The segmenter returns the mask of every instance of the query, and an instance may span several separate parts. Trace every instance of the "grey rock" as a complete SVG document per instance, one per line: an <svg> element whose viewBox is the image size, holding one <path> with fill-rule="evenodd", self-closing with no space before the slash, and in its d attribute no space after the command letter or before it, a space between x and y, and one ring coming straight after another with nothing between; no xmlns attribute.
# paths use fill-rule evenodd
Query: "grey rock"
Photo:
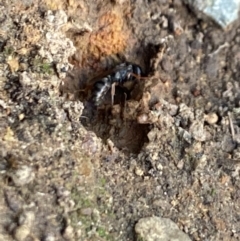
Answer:
<svg viewBox="0 0 240 241"><path fill-rule="evenodd" d="M204 128L204 125L203 121L199 120L195 120L191 125L189 129L189 131L192 136L196 141L200 141L201 142L205 141L207 136L206 132Z"/></svg>
<svg viewBox="0 0 240 241"><path fill-rule="evenodd" d="M222 144L222 150L226 152L230 152L229 153L233 151L235 149L236 145L236 143L235 143L230 135L224 135L222 141L221 146Z"/></svg>
<svg viewBox="0 0 240 241"><path fill-rule="evenodd" d="M222 27L225 28L234 21L237 20L238 16L238 12L240 8L240 0L227 0L229 1L223 0L183 0L192 7L195 12L196 12L198 16L201 12L210 17Z"/></svg>
<svg viewBox="0 0 240 241"><path fill-rule="evenodd" d="M179 134L184 140L190 144L192 143L192 136L189 132L184 129L180 127L178 128Z"/></svg>
<svg viewBox="0 0 240 241"><path fill-rule="evenodd" d="M188 241L192 240L188 237L188 235L181 231L178 227L174 222L167 218L162 218L154 216L153 217L143 218L139 220L135 227L135 232L137 233L138 237L140 240L149 241L167 241L165 240L172 241Z"/></svg>

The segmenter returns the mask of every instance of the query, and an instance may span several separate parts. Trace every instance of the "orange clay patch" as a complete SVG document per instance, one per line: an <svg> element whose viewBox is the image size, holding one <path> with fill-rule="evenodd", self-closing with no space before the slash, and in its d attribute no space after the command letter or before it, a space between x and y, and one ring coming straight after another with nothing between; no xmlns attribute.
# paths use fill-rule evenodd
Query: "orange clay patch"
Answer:
<svg viewBox="0 0 240 241"><path fill-rule="evenodd" d="M78 50L74 58L76 62L73 61L73 64L77 64L85 67L89 66L93 67L97 63L103 58L112 55L123 52L127 45L127 41L129 36L129 32L124 31L124 24L123 17L121 14L114 11L108 11L99 18L97 24L97 29L90 32L87 32L77 36L74 36L74 40L75 45Z"/></svg>

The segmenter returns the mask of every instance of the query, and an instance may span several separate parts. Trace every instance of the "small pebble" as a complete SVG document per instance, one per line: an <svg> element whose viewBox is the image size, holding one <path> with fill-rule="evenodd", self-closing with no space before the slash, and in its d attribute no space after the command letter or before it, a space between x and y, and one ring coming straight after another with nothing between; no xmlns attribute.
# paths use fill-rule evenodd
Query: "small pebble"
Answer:
<svg viewBox="0 0 240 241"><path fill-rule="evenodd" d="M22 186L31 182L35 177L35 173L34 173L32 168L28 166L24 165L23 165L13 173L11 173L11 176L12 180L16 186Z"/></svg>
<svg viewBox="0 0 240 241"><path fill-rule="evenodd" d="M160 171L164 170L163 169L163 165L161 163L157 163L156 165L156 169Z"/></svg>
<svg viewBox="0 0 240 241"><path fill-rule="evenodd" d="M171 220L167 218L163 218L154 216L151 217L141 218L135 226L135 230L137 237L139 240L152 241L167 241L165 240L174 241L191 241L191 240L188 235L181 231L175 223Z"/></svg>
<svg viewBox="0 0 240 241"><path fill-rule="evenodd" d="M170 58L164 58L162 61L161 65L162 65L163 70L165 70L167 72L171 72L173 68L173 65L169 59Z"/></svg>
<svg viewBox="0 0 240 241"><path fill-rule="evenodd" d="M32 82L28 75L26 71L24 71L24 72L19 74L19 81L22 86L27 86L31 84Z"/></svg>
<svg viewBox="0 0 240 241"><path fill-rule="evenodd" d="M205 114L204 118L207 123L211 125L215 124L216 122L217 124L218 118L218 117L216 113L210 113L206 115Z"/></svg>
<svg viewBox="0 0 240 241"><path fill-rule="evenodd" d="M189 129L189 132L196 141L198 141L202 142L206 140L206 132L204 128L203 122L198 120L195 120L191 125Z"/></svg>
<svg viewBox="0 0 240 241"><path fill-rule="evenodd" d="M142 176L144 174L143 170L137 167L135 169L135 174L138 176Z"/></svg>
<svg viewBox="0 0 240 241"><path fill-rule="evenodd" d="M29 227L25 226L27 225L23 225L19 227L15 230L14 237L17 241L25 241L29 234L30 234L30 230Z"/></svg>
<svg viewBox="0 0 240 241"><path fill-rule="evenodd" d="M19 70L22 71L27 71L28 67L29 66L25 63L20 63L19 66Z"/></svg>
<svg viewBox="0 0 240 241"><path fill-rule="evenodd" d="M55 234L47 234L47 236L44 236L46 237L42 240L47 241L55 241L56 239L54 235Z"/></svg>
<svg viewBox="0 0 240 241"><path fill-rule="evenodd" d="M182 170L184 166L184 160L182 159L178 162L177 167L178 169Z"/></svg>
<svg viewBox="0 0 240 241"><path fill-rule="evenodd" d="M21 113L21 115L20 113L18 117L20 121L24 119L25 117L24 113Z"/></svg>
<svg viewBox="0 0 240 241"><path fill-rule="evenodd" d="M138 116L137 119L138 123L143 124L148 122L148 116L146 114L142 114Z"/></svg>
<svg viewBox="0 0 240 241"><path fill-rule="evenodd" d="M161 17L162 23L162 28L166 28L164 29L168 28L169 24L168 22L168 18L164 16Z"/></svg>
<svg viewBox="0 0 240 241"><path fill-rule="evenodd" d="M69 240L73 240L74 235L73 228L72 226L67 226L63 234L63 236L64 238Z"/></svg>
<svg viewBox="0 0 240 241"><path fill-rule="evenodd" d="M81 214L86 216L90 216L92 213L92 209L90 208L85 208L81 209Z"/></svg>
<svg viewBox="0 0 240 241"><path fill-rule="evenodd" d="M205 169L204 168L207 164L207 157L208 156L204 155L200 158L198 160L197 158L194 164L195 168L196 169L201 170Z"/></svg>
<svg viewBox="0 0 240 241"><path fill-rule="evenodd" d="M35 219L35 215L34 212L30 211L28 211L23 213L19 216L18 221L18 223L22 225L24 225L31 226L33 223Z"/></svg>

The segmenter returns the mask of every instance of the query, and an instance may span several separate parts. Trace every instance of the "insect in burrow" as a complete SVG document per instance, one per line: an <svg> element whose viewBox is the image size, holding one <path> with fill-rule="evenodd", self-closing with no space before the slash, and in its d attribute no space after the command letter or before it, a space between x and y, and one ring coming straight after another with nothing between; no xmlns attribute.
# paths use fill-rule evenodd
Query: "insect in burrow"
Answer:
<svg viewBox="0 0 240 241"><path fill-rule="evenodd" d="M96 78L92 79L90 82L89 86L91 86L91 92L89 100L90 104L91 102L95 107L100 106L103 102L106 95L111 88L111 92L112 104L114 103L115 87L118 86L122 88L124 92L128 92L132 90L137 80L141 78L142 71L141 66L127 62L126 63L122 63L116 66L110 71L103 76Z"/></svg>

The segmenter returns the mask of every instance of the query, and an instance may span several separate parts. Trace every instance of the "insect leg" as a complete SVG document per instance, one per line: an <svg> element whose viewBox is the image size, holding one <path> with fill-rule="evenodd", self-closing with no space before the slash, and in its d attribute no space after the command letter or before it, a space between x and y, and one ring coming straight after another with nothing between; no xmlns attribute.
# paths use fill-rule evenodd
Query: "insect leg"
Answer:
<svg viewBox="0 0 240 241"><path fill-rule="evenodd" d="M101 104L106 94L111 87L111 82L110 82L108 77L106 77L96 82L93 87L92 94L90 98L90 101L96 106L102 105Z"/></svg>
<svg viewBox="0 0 240 241"><path fill-rule="evenodd" d="M114 82L111 87L111 96L112 106L114 103L115 89L116 83L115 82Z"/></svg>

